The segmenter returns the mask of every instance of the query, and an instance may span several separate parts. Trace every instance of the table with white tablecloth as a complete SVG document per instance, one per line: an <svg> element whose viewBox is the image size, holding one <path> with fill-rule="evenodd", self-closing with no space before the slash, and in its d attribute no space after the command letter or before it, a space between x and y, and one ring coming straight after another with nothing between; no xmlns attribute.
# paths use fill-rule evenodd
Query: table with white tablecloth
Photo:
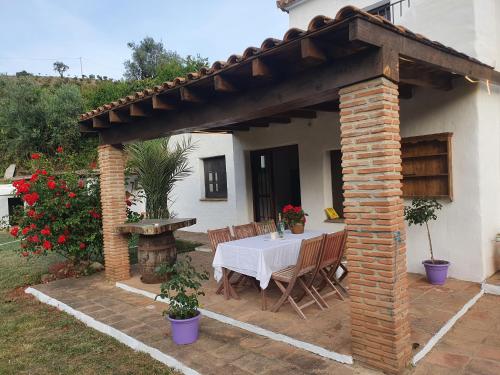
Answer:
<svg viewBox="0 0 500 375"><path fill-rule="evenodd" d="M213 262L214 272L214 276L217 281L221 280L223 276L223 268L234 271L241 274L254 277L259 281L261 289L265 289L268 286L272 273L296 264L299 254L302 240L311 238L322 235L323 232L317 231L306 231L301 234L293 234L286 230L283 239L272 239L270 234L262 235L218 244Z"/></svg>

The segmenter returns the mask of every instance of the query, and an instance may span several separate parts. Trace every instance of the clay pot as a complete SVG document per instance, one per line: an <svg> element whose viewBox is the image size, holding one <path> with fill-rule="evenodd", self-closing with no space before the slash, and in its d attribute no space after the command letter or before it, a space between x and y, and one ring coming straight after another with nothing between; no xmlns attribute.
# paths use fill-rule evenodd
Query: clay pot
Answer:
<svg viewBox="0 0 500 375"><path fill-rule="evenodd" d="M291 232L291 233L296 234L300 234L304 233L304 224L300 223L296 223L290 228Z"/></svg>

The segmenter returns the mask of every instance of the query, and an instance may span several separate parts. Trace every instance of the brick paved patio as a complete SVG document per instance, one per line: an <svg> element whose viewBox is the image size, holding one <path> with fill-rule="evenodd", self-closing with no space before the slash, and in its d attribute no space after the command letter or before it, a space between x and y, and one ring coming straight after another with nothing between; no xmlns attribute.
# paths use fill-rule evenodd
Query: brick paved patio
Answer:
<svg viewBox="0 0 500 375"><path fill-rule="evenodd" d="M84 278L61 280L42 285L37 285L36 289L88 315L101 322L109 325L175 358L202 374L229 374L234 375L243 374L298 374L376 374L371 371L357 367L347 366L339 363L290 346L284 343L274 341L205 317L202 321L199 340L191 346L176 346L170 339L170 326L160 314L166 305L149 298L127 292L115 287L113 283L107 282L101 274Z"/></svg>
<svg viewBox="0 0 500 375"><path fill-rule="evenodd" d="M411 375L500 375L500 296L484 295L438 344L417 366Z"/></svg>
<svg viewBox="0 0 500 375"><path fill-rule="evenodd" d="M330 309L322 311L313 306L304 311L308 317L308 321L302 321L289 305L284 305L277 314L261 310L260 295L256 290L250 287L238 290L241 300L231 300L227 301L220 295L215 294L216 283L212 276L204 285L206 296L201 298L203 308L220 314L307 342L314 344L338 353L351 355L351 341L349 309L349 300L343 302L332 297L328 299ZM411 341L414 345L414 354L423 347L437 331L473 297L480 291L480 284L451 279L445 285L440 287L429 285L423 276L415 274L408 274L410 301ZM133 278L122 282L127 285L154 293L159 293L159 285L141 283L138 273L134 273ZM195 252L191 254L195 266L211 271L212 254ZM277 288L271 284L268 293L268 306L277 300L280 294Z"/></svg>
<svg viewBox="0 0 500 375"><path fill-rule="evenodd" d="M230 369L232 374L303 374L368 374L373 372L353 366L347 366L284 343L275 341L206 317L202 321L200 341L189 347L177 347L170 340L169 326L160 314L166 305L143 296L122 290L104 279L104 275L95 275L87 278L62 280L37 286L38 290L84 313L174 357L203 374L217 374ZM249 287L239 290L241 299L227 301L221 296L214 293L215 281L211 279L203 286L207 294L202 300L202 308L248 323L344 354L350 355L350 324L348 303L330 299L331 309L322 312L313 307L305 311L309 318L305 323L287 305L277 314L261 310L259 292ZM479 370L495 358L495 349L499 348L500 333L498 321L500 317L500 297L487 296L466 316L468 320L460 330L454 329L419 365L417 374L436 374L428 371L435 365L443 374L452 366L460 371L466 368ZM449 279L445 287L430 286L421 275L409 274L411 337L415 347L414 354L469 300L479 292L480 288L478 284ZM210 270L211 254L196 252L190 254L196 264ZM157 293L159 285L142 285L137 275L124 283L130 286ZM473 350L469 342L484 346L484 351ZM277 295L272 289L269 295L270 303ZM481 355L491 357L484 360Z"/></svg>

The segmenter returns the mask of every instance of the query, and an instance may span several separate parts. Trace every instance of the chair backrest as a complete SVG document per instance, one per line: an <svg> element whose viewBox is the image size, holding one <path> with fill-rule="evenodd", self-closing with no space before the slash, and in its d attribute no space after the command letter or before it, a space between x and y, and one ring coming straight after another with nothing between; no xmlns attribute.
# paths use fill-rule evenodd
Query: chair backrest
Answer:
<svg viewBox="0 0 500 375"><path fill-rule="evenodd" d="M325 236L324 246L321 259L319 266L322 268L330 266L338 267L342 259L346 245L347 235L347 230L343 230L338 232L327 234Z"/></svg>
<svg viewBox="0 0 500 375"><path fill-rule="evenodd" d="M252 222L248 224L240 225L231 227L233 228L233 232L236 239L242 239L244 238L256 236L257 234L255 227Z"/></svg>
<svg viewBox="0 0 500 375"><path fill-rule="evenodd" d="M301 246L298 260L295 272L297 276L303 275L316 269L320 258L323 247L324 235L323 235L312 238L303 240Z"/></svg>
<svg viewBox="0 0 500 375"><path fill-rule="evenodd" d="M257 235L261 235L277 231L277 228L275 223L273 219L268 221L259 222L255 222L253 223Z"/></svg>
<svg viewBox="0 0 500 375"><path fill-rule="evenodd" d="M231 241L233 239L231 235L231 233L229 227L224 228L212 230L207 230L207 232L210 243L211 248L214 253L216 251L218 244Z"/></svg>

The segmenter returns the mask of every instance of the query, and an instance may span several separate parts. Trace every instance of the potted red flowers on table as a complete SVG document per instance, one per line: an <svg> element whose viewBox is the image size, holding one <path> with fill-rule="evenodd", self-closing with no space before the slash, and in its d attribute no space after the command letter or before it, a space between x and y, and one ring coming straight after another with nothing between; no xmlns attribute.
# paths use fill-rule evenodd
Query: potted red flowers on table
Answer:
<svg viewBox="0 0 500 375"><path fill-rule="evenodd" d="M289 204L284 206L282 211L283 215L283 219L293 234L299 234L304 232L304 228L306 221L307 214L303 210L301 206L294 206Z"/></svg>

